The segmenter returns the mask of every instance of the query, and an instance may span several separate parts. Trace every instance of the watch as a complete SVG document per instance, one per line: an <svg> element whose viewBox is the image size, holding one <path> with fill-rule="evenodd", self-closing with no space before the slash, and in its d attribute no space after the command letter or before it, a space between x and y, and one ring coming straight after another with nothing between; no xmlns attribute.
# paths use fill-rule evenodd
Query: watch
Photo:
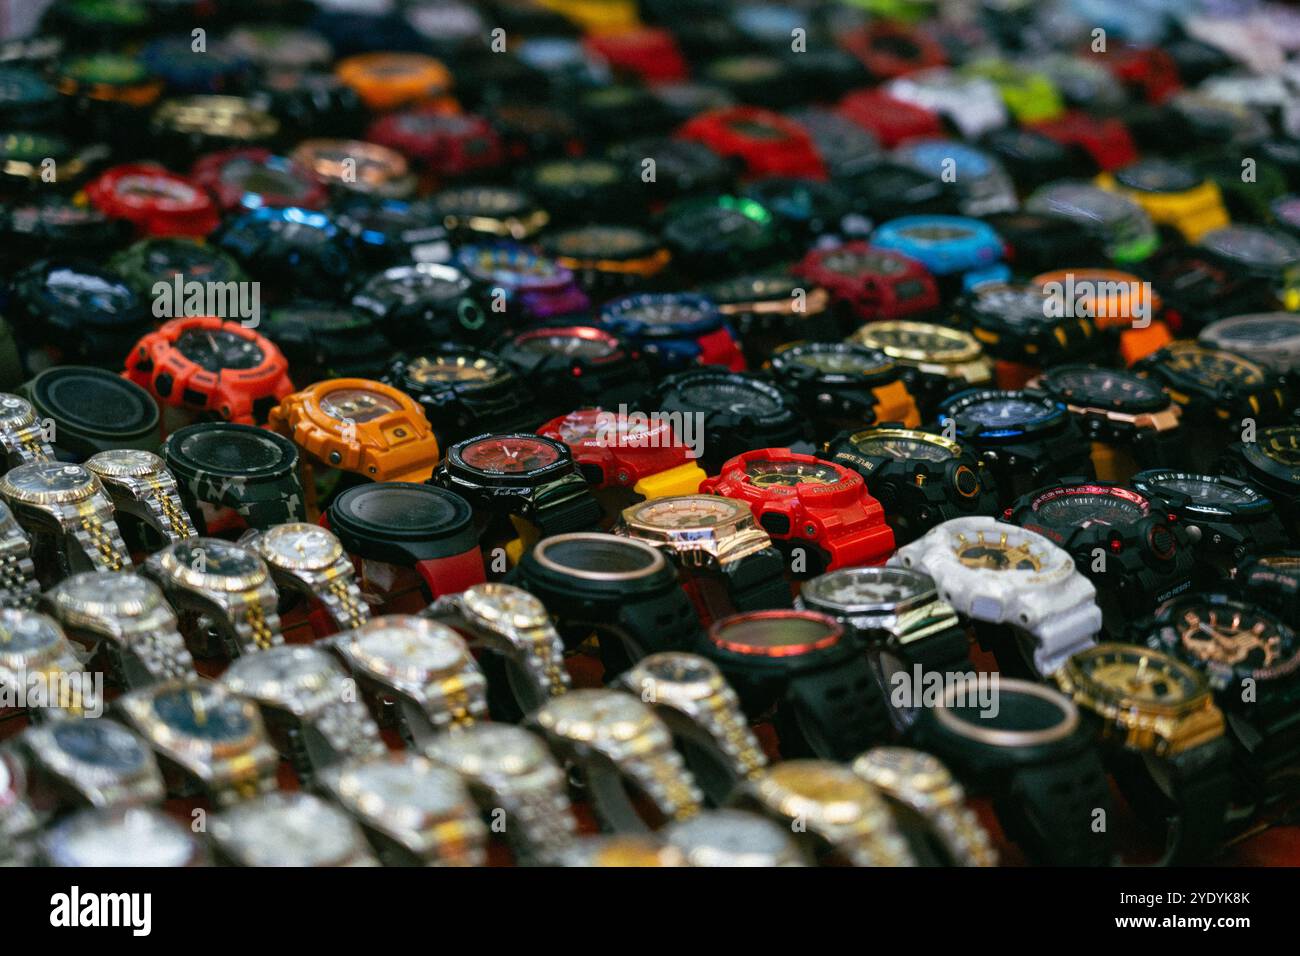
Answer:
<svg viewBox="0 0 1300 956"><path fill-rule="evenodd" d="M892 80L883 87L889 96L936 113L956 128L963 138L974 139L987 132L1008 125L1008 112L997 86L986 78L961 74L946 67L932 67Z"/></svg>
<svg viewBox="0 0 1300 956"><path fill-rule="evenodd" d="M360 625L370 618L369 607L356 581L352 562L339 540L331 531L316 524L295 522L277 525L264 530L251 529L241 537L240 543L260 556L266 564L275 583L283 590L296 592L320 604L338 630L346 630Z"/></svg>
<svg viewBox="0 0 1300 956"><path fill-rule="evenodd" d="M277 608L279 597L266 564L254 551L221 539L206 537L193 537L180 540L151 555L143 564L143 571L161 587L166 598L178 611L190 611L201 617L195 623L212 627L221 643L216 648L209 643L203 648L211 657L224 652L231 658L284 643Z"/></svg>
<svg viewBox="0 0 1300 956"><path fill-rule="evenodd" d="M1248 481L1273 500L1293 544L1300 544L1300 502L1297 497L1300 486L1300 425L1284 425L1260 429L1252 442L1242 441L1229 446L1221 462L1221 468L1228 474Z"/></svg>
<svg viewBox="0 0 1300 956"><path fill-rule="evenodd" d="M940 597L976 625L976 635L997 654L1000 670L1013 674L1029 672L1029 676L1045 677L1059 669L1070 655L1095 643L1095 635L1102 630L1102 613L1096 602L1096 586L1076 568L1072 555L1038 533L984 516L949 520L898 551L890 564L925 572L938 584ZM992 625L1006 625L1012 633Z"/></svg>
<svg viewBox="0 0 1300 956"><path fill-rule="evenodd" d="M882 147L890 149L910 139L944 135L943 121L935 110L908 99L895 97L881 87L854 90L845 94L836 107L837 111L874 135Z"/></svg>
<svg viewBox="0 0 1300 956"><path fill-rule="evenodd" d="M155 163L132 163L111 167L85 186L85 195L90 202L111 217L126 219L144 236L178 236L203 237L212 232L220 222L220 214L211 196L198 183L178 175Z"/></svg>
<svg viewBox="0 0 1300 956"><path fill-rule="evenodd" d="M623 164L627 174L640 178L645 159L654 160L655 180L641 185L646 191L645 205L638 204L638 213L646 208L659 209L665 204L685 197L725 193L734 185L735 166L701 142L662 136L642 136L610 147L608 154ZM697 115L700 110L692 108L684 120ZM705 109L716 104L707 103Z"/></svg>
<svg viewBox="0 0 1300 956"><path fill-rule="evenodd" d="M868 867L914 866L917 860L880 792L848 768L826 760L787 760L774 765L760 779L746 784L733 803L741 809L754 809L792 831L808 855Z"/></svg>
<svg viewBox="0 0 1300 956"><path fill-rule="evenodd" d="M196 156L220 150L264 146L274 139L280 130L279 121L247 97L227 95L192 95L166 99L154 110L150 122L150 132L155 140L157 150L177 162L193 160Z"/></svg>
<svg viewBox="0 0 1300 956"><path fill-rule="evenodd" d="M920 262L900 253L877 248L861 241L853 241L829 248L812 248L794 268L795 274L826 289L837 302L843 304L856 319L862 322L897 320L927 314L939 307L939 292L931 274Z"/></svg>
<svg viewBox="0 0 1300 956"><path fill-rule="evenodd" d="M161 292L160 283L173 287L173 303L184 301L186 284L192 282L217 282L222 283L247 281L247 277L236 261L229 255L199 239L170 237L143 238L108 258L108 267L123 277L141 298L150 297ZM181 294L177 295L174 290L179 276Z"/></svg>
<svg viewBox="0 0 1300 956"><path fill-rule="evenodd" d="M170 542L198 535L195 526L183 505L176 480L162 459L153 452L128 448L120 448L99 452L85 461L85 468L97 476L111 499L118 516L129 515L140 520L157 532L163 540Z"/></svg>
<svg viewBox="0 0 1300 956"><path fill-rule="evenodd" d="M485 569L470 503L453 492L426 484L377 482L346 489L333 499L322 521L337 535L346 552L359 560L363 591L377 579L389 577L380 570L384 565L414 569L432 598L461 591L485 580Z"/></svg>
<svg viewBox="0 0 1300 956"><path fill-rule="evenodd" d="M1113 172L1104 172L1098 178L1098 184L1126 196L1141 206L1158 226L1166 226L1179 232L1187 242L1196 243L1207 233L1228 225L1228 215L1218 186L1186 166L1160 158L1147 158Z"/></svg>
<svg viewBox="0 0 1300 956"><path fill-rule="evenodd" d="M266 149L235 149L208 154L197 161L191 171L192 180L214 197L224 213L267 207L276 208L293 207L318 211L326 206L329 196L325 184L315 176L314 171L288 158L275 155Z"/></svg>
<svg viewBox="0 0 1300 956"><path fill-rule="evenodd" d="M1290 550L1278 548L1246 558L1239 567L1236 575L1240 589L1254 601L1277 614L1290 625L1300 624L1300 601L1296 598L1300 591L1300 550Z"/></svg>
<svg viewBox="0 0 1300 956"><path fill-rule="evenodd" d="M274 790L279 757L268 740L256 703L235 696L213 682L164 682L129 693L116 703L124 720L152 746L161 763L169 794L184 795L199 790L212 797L219 808Z"/></svg>
<svg viewBox="0 0 1300 956"><path fill-rule="evenodd" d="M139 340L126 357L126 377L148 390L162 405L183 408L243 424L254 424L264 421L271 408L293 390L285 358L271 341L243 324L214 317L175 318Z"/></svg>
<svg viewBox="0 0 1300 956"><path fill-rule="evenodd" d="M425 348L430 342L459 341L481 344L501 331L494 313L490 314L481 299L479 284L460 268L451 264L422 261L390 267L371 276L362 283L350 300L354 308L374 319L379 330L394 343L407 348Z"/></svg>
<svg viewBox="0 0 1300 956"><path fill-rule="evenodd" d="M487 186L466 186L441 190L431 197L435 219L464 240L485 237L508 238L518 241L528 240L542 230L550 221L550 214L523 191L507 187Z"/></svg>
<svg viewBox="0 0 1300 956"><path fill-rule="evenodd" d="M980 343L985 353L999 362L995 370L1000 386L1012 388L1021 387L1034 370L1109 352L1094 320L1074 310L1055 311L1049 298L1039 286L987 283L963 296L957 305L960 320Z"/></svg>
<svg viewBox="0 0 1300 956"><path fill-rule="evenodd" d="M626 693L605 689L581 689L552 700L528 717L528 726L542 733L558 759L575 763L582 769L597 815L614 832L644 832L649 826L629 797L627 785L632 785L648 800L657 818L669 822L693 817L701 808L703 796L680 754L673 749L672 733L650 706Z"/></svg>
<svg viewBox="0 0 1300 956"><path fill-rule="evenodd" d="M1111 864L1111 832L1094 826L1099 814L1111 815L1111 798L1103 767L1073 700L1048 686L1003 676L998 682L998 707L983 706L965 684L949 687L940 706L923 709L912 739L945 763L976 795L992 795L998 820L1006 834L1035 865L1102 866Z"/></svg>
<svg viewBox="0 0 1300 956"><path fill-rule="evenodd" d="M489 174L504 164L505 154L500 137L489 121L483 117L464 113L448 113L442 103L432 103L383 116L372 123L365 133L366 140L394 150L402 155L423 174L445 181L477 174Z"/></svg>
<svg viewBox="0 0 1300 956"><path fill-rule="evenodd" d="M1051 271L1034 276L1027 284L1040 290L1042 311L1062 317L1086 318L1094 324L1102 339L1097 344L1111 352L1117 351L1125 364L1129 366L1172 341L1168 319L1178 319L1165 308L1167 303L1150 283L1131 273L1103 268L1071 268ZM1145 275L1162 269L1153 262L1168 259L1162 251L1142 266Z"/></svg>
<svg viewBox="0 0 1300 956"><path fill-rule="evenodd" d="M363 827L384 866L484 866L489 829L480 821L478 808L458 774L416 753L393 753L365 759L348 761L322 773L322 790Z"/></svg>
<svg viewBox="0 0 1300 956"><path fill-rule="evenodd" d="M320 69L318 64L308 64L287 60L268 65L251 93L252 104L260 111L270 115L279 121L283 138L289 142L295 142L312 135L343 136L356 135L362 130L368 117L367 111L356 91L342 82L332 73ZM283 54L289 45L277 42L274 47L277 54Z"/></svg>
<svg viewBox="0 0 1300 956"><path fill-rule="evenodd" d="M393 52L372 52L347 57L338 61L335 67L336 75L360 94L367 107L375 113L389 112L401 107L435 100L447 93L452 84L452 75L441 62L433 57L417 53Z"/></svg>
<svg viewBox="0 0 1300 956"><path fill-rule="evenodd" d="M713 301L724 320L735 332L746 362L753 367L760 367L775 346L795 340L837 341L843 337L842 316L827 290L794 275L774 270L747 273L710 282L701 288L704 295Z"/></svg>
<svg viewBox="0 0 1300 956"><path fill-rule="evenodd" d="M211 823L211 839L218 856L234 866L305 867L349 867L378 865L359 827L343 812L313 794L296 792L272 792L237 805L214 816Z"/></svg>
<svg viewBox="0 0 1300 956"><path fill-rule="evenodd" d="M560 157L545 159L525 167L518 175L518 182L523 189L549 212L553 225L581 223L612 218L631 205L640 181L625 179L622 164L604 157L586 156L582 157Z"/></svg>
<svg viewBox="0 0 1300 956"><path fill-rule="evenodd" d="M201 423L179 429L168 436L159 452L177 481L184 509L201 529L214 529L223 525L223 514L235 513L251 527L262 529L285 522L305 519L305 493L299 477L299 454L295 445L286 438L262 428L230 423Z"/></svg>
<svg viewBox="0 0 1300 956"><path fill-rule="evenodd" d="M374 378L381 375L388 364L393 348L374 317L352 307L322 300L296 299L288 304L267 310L258 329L281 350L294 374L304 381L343 377Z"/></svg>
<svg viewBox="0 0 1300 956"><path fill-rule="evenodd" d="M543 408L558 415L569 409L601 404L614 408L624 405L634 406L651 386L651 373L640 353L630 342L603 329L589 325L541 326L522 332L498 344L497 353L519 373Z"/></svg>
<svg viewBox="0 0 1300 956"><path fill-rule="evenodd" d="M871 496L861 475L840 465L783 448L761 448L735 456L723 464L717 476L707 479L701 486L701 493L722 495L748 504L759 524L794 561L802 557L805 570L828 570L858 564L882 564L894 548L894 537L879 503ZM805 544L814 549L811 562L802 552Z"/></svg>
<svg viewBox="0 0 1300 956"><path fill-rule="evenodd" d="M1090 455L1090 446L1081 428L1061 401L1021 390L971 389L951 396L939 410L939 423L952 423L957 440L970 447L993 476L1000 504L1006 506L1018 497L1051 481L1071 477L1091 478L1096 473Z"/></svg>
<svg viewBox="0 0 1300 956"><path fill-rule="evenodd" d="M997 57L980 57L962 67L963 74L985 78L994 84L1015 121L1022 125L1058 116L1064 109L1063 99L1049 75L1028 64Z"/></svg>
<svg viewBox="0 0 1300 956"><path fill-rule="evenodd" d="M109 719L63 721L29 728L19 738L34 771L73 806L118 807L161 802L164 797L164 780L153 753L145 742L121 724Z"/></svg>
<svg viewBox="0 0 1300 956"><path fill-rule="evenodd" d="M1031 212L1021 209L1017 211L992 215L986 219L1002 239L1006 250L1005 257L1015 275L1030 275L1046 270L1054 270L1069 265L1087 265L1106 262L1106 258L1100 244L1087 235L1081 235L1077 223L1066 216L1047 212Z"/></svg>
<svg viewBox="0 0 1300 956"><path fill-rule="evenodd" d="M967 291L984 282L1007 282L1010 277L1009 268L1001 261L1005 252L1002 241L987 223L965 216L907 216L883 222L872 235L871 244L875 247L894 251L920 262L936 278L942 293L959 287Z"/></svg>
<svg viewBox="0 0 1300 956"><path fill-rule="evenodd" d="M487 717L486 682L464 639L448 626L411 615L387 615L374 618L359 627L330 639L331 646L342 656L354 674L378 690L381 695L392 695L400 711L402 728L406 736L422 747L438 732L458 729Z"/></svg>
<svg viewBox="0 0 1300 956"><path fill-rule="evenodd" d="M735 161L748 177L759 178L783 176L825 179L825 168L809 134L801 125L773 111L756 106L732 106L703 112L685 123L676 133L680 137L702 143L724 158Z"/></svg>
<svg viewBox="0 0 1300 956"><path fill-rule="evenodd" d="M962 215L978 217L1015 210L1019 204L1014 185L1006 170L995 156L983 150L957 141L941 139L921 139L908 141L893 151L894 160L946 183L945 172L955 170L959 209Z"/></svg>
<svg viewBox="0 0 1300 956"><path fill-rule="evenodd" d="M943 521L965 515L993 515L997 507L997 495L993 477L968 447L937 434L907 428L880 427L838 434L825 444L819 456L860 474L867 483L867 490L884 508L886 521L894 531L896 543L907 543Z"/></svg>
<svg viewBox="0 0 1300 956"><path fill-rule="evenodd" d="M1091 183L1075 180L1067 180L1044 185L1029 195L1023 204L1027 212L1055 215L1070 219L1088 239L1100 244L1108 258L1118 263L1136 262L1147 258L1159 247L1160 241L1155 225L1146 211L1133 200L1122 194L1105 190Z"/></svg>
<svg viewBox="0 0 1300 956"><path fill-rule="evenodd" d="M1027 191L1057 180L1084 176L1095 171L1096 165L1085 149L1065 138L1056 139L1034 126L994 129L979 140L980 151L994 159L1009 177L1013 185L1011 194L1016 202L991 216L1016 216L1020 205L1016 189Z"/></svg>
<svg viewBox="0 0 1300 956"><path fill-rule="evenodd" d="M1128 129L1121 118L1095 115L1082 109L1072 109L1052 118L1039 120L1031 124L1029 128L1071 149L1082 152L1096 169L1112 172L1131 165L1138 160L1138 150Z"/></svg>
<svg viewBox="0 0 1300 956"><path fill-rule="evenodd" d="M1213 854L1221 840L1231 792L1231 748L1225 737L1224 715L1214 703L1209 683L1198 670L1157 649L1105 642L1076 655L1055 676L1058 687L1078 705L1086 722L1096 725L1098 734L1116 751L1111 764L1131 804L1168 824L1166 851L1161 862L1167 865L1196 861Z"/></svg>
<svg viewBox="0 0 1300 956"><path fill-rule="evenodd" d="M638 293L619 298L605 304L600 313L600 327L629 341L661 372L675 371L694 365L724 366L733 371L742 371L746 362L734 333L714 303L704 296L691 293Z"/></svg>
<svg viewBox="0 0 1300 956"><path fill-rule="evenodd" d="M1220 351L1232 352L1282 375L1293 375L1300 370L1300 316L1287 312L1243 314L1218 320L1206 326L1199 335L1198 341L1208 348Z"/></svg>
<svg viewBox="0 0 1300 956"><path fill-rule="evenodd" d="M690 867L800 867L810 865L805 851L783 825L752 812L729 808L703 811L690 819L667 825L660 834L669 847L682 855Z"/></svg>
<svg viewBox="0 0 1300 956"><path fill-rule="evenodd" d="M880 746L872 748L854 760L852 771L880 791L891 804L916 815L925 822L927 834L940 849L942 857L955 866L988 867L997 865L998 855L990 836L973 810L966 805L965 791L946 766L934 755L905 747Z"/></svg>
<svg viewBox="0 0 1300 956"><path fill-rule="evenodd" d="M814 424L814 434L824 442L842 429L862 425L892 423L911 428L920 426L920 413L904 381L905 370L886 354L860 345L840 342L795 342L780 346L771 353L770 374L798 397L805 417Z"/></svg>
<svg viewBox="0 0 1300 956"><path fill-rule="evenodd" d="M360 197L342 205L335 219L338 226L351 240L362 261L372 268L383 270L394 266L417 263L446 264L452 259L453 252L448 230L436 218L427 198L410 201L393 199Z"/></svg>
<svg viewBox="0 0 1300 956"><path fill-rule="evenodd" d="M309 138L300 141L290 154L290 159L308 169L330 188L340 193L370 197L403 199L411 197L416 190L417 178L402 154L385 146L363 140L344 138Z"/></svg>
<svg viewBox="0 0 1300 956"><path fill-rule="evenodd" d="M162 811L151 807L131 806L85 810L75 813L46 830L40 840L40 855L52 867L186 867L207 865L208 853L204 843L190 829Z"/></svg>
<svg viewBox="0 0 1300 956"><path fill-rule="evenodd" d="M481 723L457 733L438 735L424 750L430 760L459 774L482 811L502 810L505 814L505 833L517 861L526 865L555 865L575 839L577 824L567 790L568 781L562 768L539 737L523 728L503 723Z"/></svg>
<svg viewBox="0 0 1300 956"><path fill-rule="evenodd" d="M1183 458L1183 431L1180 425L1181 409L1158 382L1130 371L1082 364L1066 364L1050 369L1029 384L1029 388L1065 405L1092 443L1091 458L1098 477L1108 481L1126 481L1140 468L1161 465L1176 466Z"/></svg>
<svg viewBox="0 0 1300 956"><path fill-rule="evenodd" d="M664 652L647 656L618 678L617 686L650 704L676 738L687 765L711 803L722 806L740 782L757 779L769 763L759 742L749 727L738 698L716 665L706 658L687 652Z"/></svg>
<svg viewBox="0 0 1300 956"><path fill-rule="evenodd" d="M2 608L0 612L0 685L9 700L23 704L31 722L51 722L102 715L103 706L98 675L86 670L58 623L44 614L29 610Z"/></svg>
<svg viewBox="0 0 1300 956"><path fill-rule="evenodd" d="M867 323L852 334L849 341L883 352L908 370L907 384L924 418L932 417L943 401L955 392L968 388L992 383L994 369L992 361L985 355L979 342L968 332L942 325L906 320L888 320Z"/></svg>
<svg viewBox="0 0 1300 956"><path fill-rule="evenodd" d="M130 567L131 560L115 519L112 502L98 478L83 466L52 461L38 461L13 467L0 480L0 491L21 526L38 537L37 566L43 577L57 578L61 571L86 569L116 571ZM50 555L38 545L42 538L59 542L63 551Z"/></svg>
<svg viewBox="0 0 1300 956"><path fill-rule="evenodd" d="M531 323L587 311L592 303L578 285L573 272L527 246L512 240L499 241L459 246L455 263L472 279L490 291L494 300L499 299L505 307L507 323Z"/></svg>
<svg viewBox="0 0 1300 956"><path fill-rule="evenodd" d="M18 754L11 752L0 752L0 832L4 838L4 849L0 857L6 865L24 862L28 856L28 838L34 835L41 823L28 798L28 773Z"/></svg>
<svg viewBox="0 0 1300 956"><path fill-rule="evenodd" d="M730 458L756 447L810 446L811 429L793 394L760 375L712 368L701 368L676 373L663 378L646 399L646 403L668 416L680 416L679 421L694 423L702 454L698 460L706 472L715 472Z"/></svg>
<svg viewBox="0 0 1300 956"><path fill-rule="evenodd" d="M670 264L671 255L658 237L638 227L619 224L591 223L548 232L540 241L542 251L556 261L558 265L572 272L581 288L590 295L602 298L626 292L635 287L654 282Z"/></svg>
<svg viewBox="0 0 1300 956"><path fill-rule="evenodd" d="M1141 264L1141 272L1162 300L1164 323L1186 336L1197 334L1207 325L1221 318L1277 308L1275 293L1266 280L1248 275L1242 270L1229 266L1200 246L1176 245L1165 247Z"/></svg>
<svg viewBox="0 0 1300 956"><path fill-rule="evenodd" d="M866 214L865 203L858 202L847 190L836 184L807 178L787 177L765 178L744 187L742 195L757 202L773 215L779 243L793 252L803 252L816 242L829 243L846 235L860 237L869 233L871 224ZM845 124L852 134L871 140L870 135L842 117L831 113L834 122Z"/></svg>
<svg viewBox="0 0 1300 956"><path fill-rule="evenodd" d="M65 578L42 596L42 606L63 628L72 641L88 649L104 648L114 676L130 691L158 682L196 680L194 661L179 631L176 615L165 600L161 591L151 580L134 572L87 571Z"/></svg>
<svg viewBox="0 0 1300 956"><path fill-rule="evenodd" d="M35 576L35 567L32 557L32 545L28 534L17 521L7 505L0 504L0 606L27 609L34 607L41 590Z"/></svg>
<svg viewBox="0 0 1300 956"><path fill-rule="evenodd" d="M323 380L288 396L269 412L267 427L289 437L316 462L378 481L420 481L430 476L440 457L438 442L421 406L407 394L381 382L365 379L342 378Z"/></svg>
<svg viewBox="0 0 1300 956"><path fill-rule="evenodd" d="M45 435L44 425L32 404L21 396L0 392L0 443L9 467L41 461L55 461L55 455Z"/></svg>
<svg viewBox="0 0 1300 956"><path fill-rule="evenodd" d="M754 200L732 195L714 195L676 200L662 212L659 219L660 234L670 249L678 269L689 277L701 279L721 276L768 265L783 254L772 212Z"/></svg>
<svg viewBox="0 0 1300 956"><path fill-rule="evenodd" d="M20 388L30 401L37 421L47 426L56 449L77 460L84 460L110 449L155 451L161 442L161 417L157 402L148 391L116 373L90 366L59 365L44 370Z"/></svg>
<svg viewBox="0 0 1300 956"><path fill-rule="evenodd" d="M278 298L307 295L335 299L341 297L354 278L357 267L356 254L339 224L329 214L291 207L281 208L268 207L251 210L228 219L211 239L216 246L234 258L250 276L266 285L269 299L273 293Z"/></svg>

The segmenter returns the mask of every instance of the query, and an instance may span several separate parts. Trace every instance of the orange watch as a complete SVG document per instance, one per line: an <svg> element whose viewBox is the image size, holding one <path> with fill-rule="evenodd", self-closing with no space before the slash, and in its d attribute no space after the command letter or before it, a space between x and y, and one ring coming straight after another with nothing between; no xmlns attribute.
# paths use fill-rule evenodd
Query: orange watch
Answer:
<svg viewBox="0 0 1300 956"><path fill-rule="evenodd" d="M333 468L357 473L377 481L423 481L430 476L440 457L437 441L420 405L398 389L370 379L341 378L325 380L287 396L270 414L268 427L289 437L313 459Z"/></svg>
<svg viewBox="0 0 1300 956"><path fill-rule="evenodd" d="M442 61L418 53L373 52L348 57L338 63L335 69L336 76L345 84L353 88L371 110L386 111L435 100L447 93L452 85L452 75Z"/></svg>
<svg viewBox="0 0 1300 956"><path fill-rule="evenodd" d="M1157 317L1163 305L1159 295L1148 282L1131 273L1118 270L1087 268L1053 270L1033 277L1029 283L1041 288L1045 297L1059 297L1062 307L1092 319L1100 332L1118 335L1118 352L1128 367L1163 347L1174 338L1166 323Z"/></svg>
<svg viewBox="0 0 1300 956"><path fill-rule="evenodd" d="M141 338L127 355L123 376L148 390L163 405L207 413L235 423L256 424L264 420L276 403L294 390L285 357L270 340L242 324L215 317L185 317L171 320Z"/></svg>

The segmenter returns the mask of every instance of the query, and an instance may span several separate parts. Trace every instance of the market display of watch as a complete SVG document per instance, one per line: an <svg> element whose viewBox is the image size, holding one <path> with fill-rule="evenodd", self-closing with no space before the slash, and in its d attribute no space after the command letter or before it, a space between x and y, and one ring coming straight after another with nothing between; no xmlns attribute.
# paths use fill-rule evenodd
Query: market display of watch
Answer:
<svg viewBox="0 0 1300 956"><path fill-rule="evenodd" d="M1300 425L1283 425L1259 429L1252 441L1240 441L1229 446L1220 464L1221 469L1228 474L1248 481L1273 500L1292 544L1300 543L1300 503L1297 499L1297 490L1300 485Z"/></svg>
<svg viewBox="0 0 1300 956"><path fill-rule="evenodd" d="M37 777L57 790L63 800L74 806L119 807L160 802L164 796L164 781L153 753L143 741L119 722L106 720L71 720L29 728L20 738Z"/></svg>
<svg viewBox="0 0 1300 956"><path fill-rule="evenodd" d="M920 425L920 414L904 380L904 370L885 353L848 343L795 342L778 347L771 355L769 368L773 377L797 396L805 417L814 423L814 432L823 442L842 429L862 425L891 423L910 428Z"/></svg>
<svg viewBox="0 0 1300 956"><path fill-rule="evenodd" d="M131 566L131 559L117 523L112 502L97 476L83 466L52 461L33 461L10 469L0 480L0 492L19 523L37 539L34 555L40 580L53 582L71 570L96 570L120 571ZM49 553L52 541L65 550Z"/></svg>
<svg viewBox="0 0 1300 956"><path fill-rule="evenodd" d="M942 325L908 320L867 322L850 336L850 341L883 352L908 370L908 387L924 417L932 416L943 401L955 392L975 386L992 384L994 372L993 362L984 353L979 341L968 332Z"/></svg>
<svg viewBox="0 0 1300 956"><path fill-rule="evenodd" d="M9 699L24 703L27 715L32 722L57 722L86 717L101 712L104 705L92 673L86 669L57 622L44 614L24 609L0 608L0 685Z"/></svg>
<svg viewBox="0 0 1300 956"><path fill-rule="evenodd" d="M600 321L602 327L634 344L661 372L678 370L693 365L719 365L738 372L745 368L745 361L734 334L713 302L699 295L644 293L616 299L602 307Z"/></svg>

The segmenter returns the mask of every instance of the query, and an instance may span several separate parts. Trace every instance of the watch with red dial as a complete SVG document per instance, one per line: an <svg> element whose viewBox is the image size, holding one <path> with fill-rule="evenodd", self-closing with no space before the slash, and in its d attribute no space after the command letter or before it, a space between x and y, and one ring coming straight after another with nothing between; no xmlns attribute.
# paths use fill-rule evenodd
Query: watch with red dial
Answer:
<svg viewBox="0 0 1300 956"><path fill-rule="evenodd" d="M745 452L725 462L719 474L701 483L700 492L721 495L747 502L762 528L795 559L801 545L812 545L817 553L805 570L817 572L855 565L881 565L893 553L895 541L880 504L868 491L860 474L837 464L783 448L767 448Z"/></svg>
<svg viewBox="0 0 1300 956"><path fill-rule="evenodd" d="M936 310L940 303L938 288L932 275L920 262L897 252L875 248L865 242L850 242L836 247L810 250L793 269L795 275L828 290L835 300L847 306L858 320L863 322L909 318Z"/></svg>
<svg viewBox="0 0 1300 956"><path fill-rule="evenodd" d="M204 237L218 226L220 219L216 204L203 188L157 164L140 163L115 166L107 170L85 187L86 196L94 206L109 216L131 222L142 235Z"/></svg>
<svg viewBox="0 0 1300 956"><path fill-rule="evenodd" d="M701 142L722 157L739 161L747 175L754 178L777 176L804 177L819 180L826 179L826 171L810 134L796 122L770 110L751 106L736 106L707 111L696 116L681 127L677 134L680 138Z"/></svg>

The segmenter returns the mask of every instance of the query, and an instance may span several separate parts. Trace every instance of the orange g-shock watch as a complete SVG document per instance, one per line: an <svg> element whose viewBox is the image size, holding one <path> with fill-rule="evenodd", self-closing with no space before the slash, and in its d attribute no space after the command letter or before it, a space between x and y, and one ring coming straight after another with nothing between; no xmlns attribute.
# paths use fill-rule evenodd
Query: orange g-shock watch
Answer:
<svg viewBox="0 0 1300 956"><path fill-rule="evenodd" d="M1126 365L1131 365L1164 347L1173 337L1166 323L1157 317L1162 307L1162 301L1150 283L1131 273L1117 270L1090 268L1072 268L1042 273L1029 280L1030 286L1038 286L1046 297L1059 298L1061 307L1068 313L1091 318L1100 332L1118 336L1118 350Z"/></svg>
<svg viewBox="0 0 1300 956"><path fill-rule="evenodd" d="M442 62L432 57L417 53L373 52L348 57L337 64L335 73L339 80L356 91L368 108L375 111L387 111L437 100L448 92L452 85L452 75Z"/></svg>
<svg viewBox="0 0 1300 956"><path fill-rule="evenodd" d="M358 474L377 481L423 481L429 477L441 456L436 437L420 405L398 389L373 380L357 378L338 378L321 381L286 397L270 414L268 427L289 437L313 459L333 468Z"/></svg>
<svg viewBox="0 0 1300 956"><path fill-rule="evenodd" d="M176 318L141 338L126 356L124 376L149 391L160 404L242 424L260 424L278 401L293 391L285 357L269 339L237 322L209 316Z"/></svg>

